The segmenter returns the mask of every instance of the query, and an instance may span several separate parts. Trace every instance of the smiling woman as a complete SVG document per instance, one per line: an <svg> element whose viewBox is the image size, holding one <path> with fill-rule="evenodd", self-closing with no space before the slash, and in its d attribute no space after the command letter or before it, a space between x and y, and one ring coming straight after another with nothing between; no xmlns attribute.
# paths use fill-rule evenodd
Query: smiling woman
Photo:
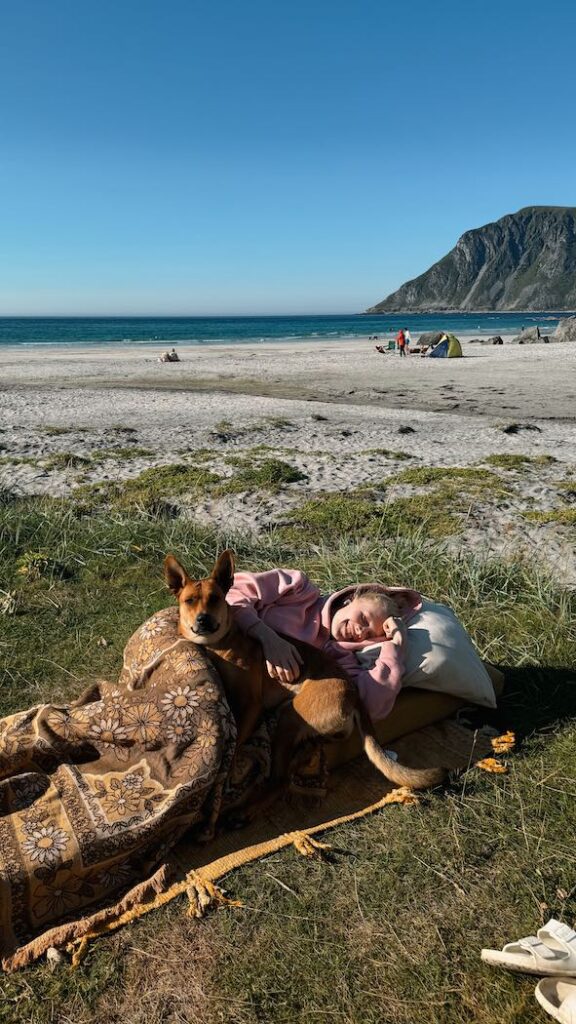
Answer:
<svg viewBox="0 0 576 1024"><path fill-rule="evenodd" d="M378 590L358 587L350 600L348 596L339 608L333 612L330 630L332 637L337 641L358 642L363 643L368 640L376 640L382 637L392 640L396 634L401 633L403 624L394 601L390 596Z"/></svg>
<svg viewBox="0 0 576 1024"><path fill-rule="evenodd" d="M405 622L421 609L421 596L414 591L401 588L387 588L377 583L361 587L349 586L327 597L300 570L278 569L262 573L236 573L226 600L232 605L238 626L261 643L269 672L285 683L293 682L299 675L299 654L285 637L302 640L333 655L356 683L364 704L374 720L384 718L391 710L402 683L405 666ZM376 663L367 669L360 665L356 654L376 641L381 643Z"/></svg>

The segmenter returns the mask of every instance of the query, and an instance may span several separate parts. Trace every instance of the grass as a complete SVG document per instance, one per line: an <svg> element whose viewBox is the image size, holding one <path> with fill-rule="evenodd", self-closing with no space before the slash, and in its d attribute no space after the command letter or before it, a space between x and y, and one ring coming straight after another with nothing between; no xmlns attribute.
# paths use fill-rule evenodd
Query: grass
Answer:
<svg viewBox="0 0 576 1024"><path fill-rule="evenodd" d="M456 535L462 531L468 518L488 500L508 498L509 492L508 487L496 473L480 467L410 467L388 480L388 484L408 484L419 487L432 486L431 490L393 499L385 506L389 532L417 528L424 531L427 536L438 540Z"/></svg>
<svg viewBox="0 0 576 1024"><path fill-rule="evenodd" d="M490 470L474 467L437 467L421 466L408 468L389 480L388 483L409 484L420 486L431 484L440 484L453 483L458 486L462 485L475 488L492 488L500 484L500 479Z"/></svg>
<svg viewBox="0 0 576 1024"><path fill-rule="evenodd" d="M38 964L0 980L2 1024L100 1024L222 1024L308 1024L315 1021L381 1024L536 1024L543 1019L533 997L534 980L488 969L479 961L479 948L530 933L551 915L572 923L576 916L576 789L574 748L576 743L575 600L530 564L451 557L406 525L400 534L386 539L325 533L321 544L306 543L275 530L255 540L202 530L190 522L139 514L137 505L83 515L77 505L65 501L17 500L7 495L0 504L0 575L2 590L12 596L2 616L0 698L2 714L40 702L72 699L92 677L116 678L127 638L146 617L171 601L160 578L163 555L172 549L193 574L206 574L221 546L234 544L239 568L264 570L278 564L301 566L325 593L355 580L403 581L456 608L483 655L509 669L502 714L523 738L506 777L472 773L441 796L429 796L416 808L396 807L338 829L326 837L335 850L332 864L307 860L290 849L231 874L224 882L229 896L243 900L244 909L221 911L199 922L187 917L182 899L93 944L77 971Z"/></svg>
<svg viewBox="0 0 576 1024"><path fill-rule="evenodd" d="M381 527L383 516L383 506L368 495L351 492L346 494L328 493L307 501L289 514L292 525L284 528L283 535L294 539L294 543L311 544L321 543L330 538L368 536L378 532Z"/></svg>
<svg viewBox="0 0 576 1024"><path fill-rule="evenodd" d="M73 426L65 427L67 426L45 425L42 429L47 436L61 436L72 433L84 433L88 432L89 428L83 427Z"/></svg>
<svg viewBox="0 0 576 1024"><path fill-rule="evenodd" d="M278 416L270 416L265 418L265 420L260 429L266 430L271 428L282 429L290 429L295 427L295 424L290 420L284 417Z"/></svg>
<svg viewBox="0 0 576 1024"><path fill-rule="evenodd" d="M0 465L21 465L25 464L34 465L38 465L38 460L35 458L23 456L2 456L0 459Z"/></svg>
<svg viewBox="0 0 576 1024"><path fill-rule="evenodd" d="M383 483L383 487L398 483L411 483L423 486L435 481L434 489L397 498L383 499L384 492L375 488L364 488L344 493L326 493L305 502L289 514L290 525L283 527L283 531L303 548L312 543L321 543L334 536L381 538L395 536L406 531L437 540L454 536L463 530L466 518L472 513L479 502L489 497L499 497L509 494L495 474L485 475L476 471L470 476L447 477L444 473L430 476L427 470L409 469Z"/></svg>
<svg viewBox="0 0 576 1024"><path fill-rule="evenodd" d="M529 511L524 513L524 518L530 521L543 524L550 523L557 523L563 525L576 525L576 508L563 507L561 508L543 511Z"/></svg>
<svg viewBox="0 0 576 1024"><path fill-rule="evenodd" d="M253 423L246 426L237 426L231 421L224 419L220 420L210 432L211 436L223 443L234 440L238 440L251 433L266 432L272 429L288 430L294 427L294 423L285 417L277 416L268 416L258 423Z"/></svg>
<svg viewBox="0 0 576 1024"><path fill-rule="evenodd" d="M134 479L117 482L104 482L78 488L76 493L86 508L106 506L114 510L138 509L148 514L170 512L170 499L196 495L204 492L220 480L219 476L202 466L198 467L185 464L173 464L146 469Z"/></svg>
<svg viewBox="0 0 576 1024"><path fill-rule="evenodd" d="M85 467L91 463L90 458L70 452L58 452L42 459L44 468L48 470L62 470L81 467Z"/></svg>
<svg viewBox="0 0 576 1024"><path fill-rule="evenodd" d="M306 480L306 475L296 468L277 458L265 458L255 462L240 457L234 461L239 470L231 477L221 482L214 492L216 496L220 496L247 491L267 491L274 494L279 492L285 485Z"/></svg>
<svg viewBox="0 0 576 1024"><path fill-rule="evenodd" d="M496 453L481 461L484 463L505 469L518 469L523 468L528 465L536 465L540 466L553 464L558 461L555 457L548 455L531 456L519 454Z"/></svg>

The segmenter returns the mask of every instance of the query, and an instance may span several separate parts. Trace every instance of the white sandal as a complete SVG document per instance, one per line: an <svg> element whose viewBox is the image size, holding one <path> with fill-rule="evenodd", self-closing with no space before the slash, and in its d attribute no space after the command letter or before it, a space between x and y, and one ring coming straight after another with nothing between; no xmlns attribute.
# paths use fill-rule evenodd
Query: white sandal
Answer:
<svg viewBox="0 0 576 1024"><path fill-rule="evenodd" d="M576 931L552 918L548 923L538 930L537 936L529 936L505 945L502 950L486 949L481 950L481 958L485 963L515 971L546 976L576 976ZM576 1015L572 1023L576 1024Z"/></svg>
<svg viewBox="0 0 576 1024"><path fill-rule="evenodd" d="M548 978L539 982L535 991L536 999L545 1011L561 1024L576 1024L576 980L562 980L555 978Z"/></svg>

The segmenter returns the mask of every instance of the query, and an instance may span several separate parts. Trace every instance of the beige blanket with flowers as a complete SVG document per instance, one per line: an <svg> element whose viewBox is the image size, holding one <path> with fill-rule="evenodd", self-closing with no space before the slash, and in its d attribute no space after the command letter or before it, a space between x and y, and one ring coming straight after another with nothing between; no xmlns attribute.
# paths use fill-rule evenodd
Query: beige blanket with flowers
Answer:
<svg viewBox="0 0 576 1024"><path fill-rule="evenodd" d="M141 689L130 689L130 681L176 639L177 607L154 614L129 640L119 683L100 682L69 706L41 705L0 721L0 951L5 970L24 964L52 946L82 935L113 906L126 908L166 885L164 861L167 853L188 828L217 816L234 751L236 729L217 676L198 647L186 643L166 653Z"/></svg>

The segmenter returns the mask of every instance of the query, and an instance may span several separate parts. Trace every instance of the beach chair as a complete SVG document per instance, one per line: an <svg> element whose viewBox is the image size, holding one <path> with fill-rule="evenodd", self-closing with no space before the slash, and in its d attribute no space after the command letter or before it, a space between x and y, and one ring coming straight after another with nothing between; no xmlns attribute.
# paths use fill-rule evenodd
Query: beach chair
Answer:
<svg viewBox="0 0 576 1024"><path fill-rule="evenodd" d="M393 351L396 349L396 341L394 340L389 340L388 343L388 350Z"/></svg>

